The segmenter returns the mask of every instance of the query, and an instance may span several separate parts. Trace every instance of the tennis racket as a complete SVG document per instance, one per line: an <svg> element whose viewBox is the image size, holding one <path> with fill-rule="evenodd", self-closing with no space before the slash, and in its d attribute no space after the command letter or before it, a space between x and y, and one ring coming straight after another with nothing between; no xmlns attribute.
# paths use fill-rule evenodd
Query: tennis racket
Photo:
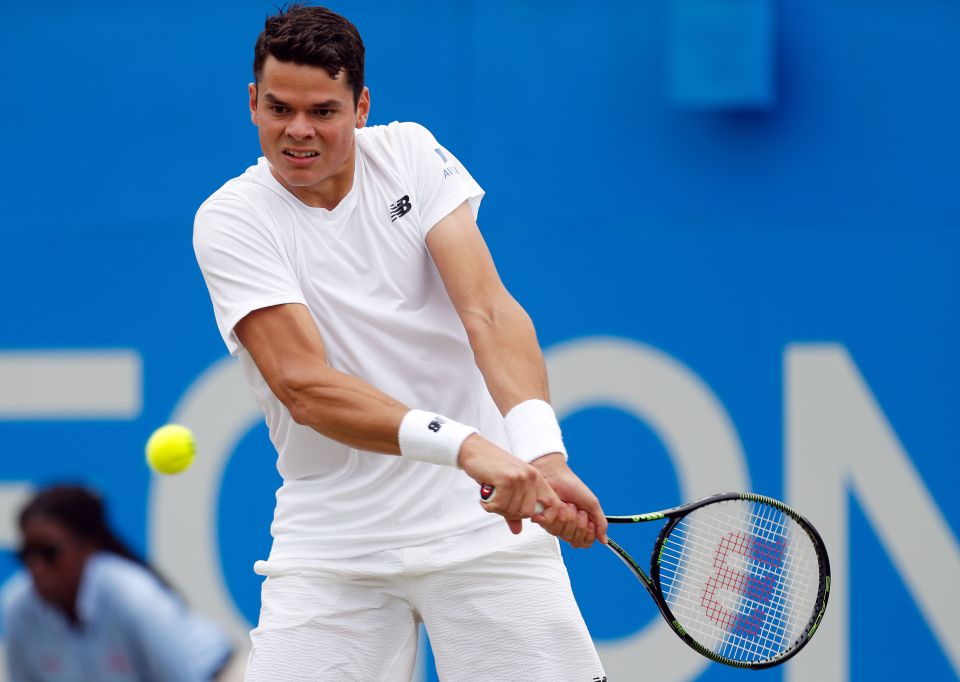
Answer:
<svg viewBox="0 0 960 682"><path fill-rule="evenodd" d="M776 499L748 493L723 493L667 510L629 516L606 516L609 524L631 524L665 520L652 552L649 576L624 548L608 537L607 547L618 556L644 586L675 633L694 650L712 660L739 668L759 669L781 664L799 652L817 630L825 611L830 585L829 555L818 532L806 519ZM488 500L493 491L491 486L481 487L481 497Z"/></svg>

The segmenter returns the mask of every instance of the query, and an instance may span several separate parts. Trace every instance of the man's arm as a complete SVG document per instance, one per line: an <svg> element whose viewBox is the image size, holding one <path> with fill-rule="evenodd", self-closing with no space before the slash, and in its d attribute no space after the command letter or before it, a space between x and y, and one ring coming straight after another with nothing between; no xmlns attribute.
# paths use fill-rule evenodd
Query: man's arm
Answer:
<svg viewBox="0 0 960 682"><path fill-rule="evenodd" d="M450 297L465 327L476 361L497 406L504 415L523 401L537 399L549 402L548 382L543 358L530 317L505 288L497 272L492 258L468 206L465 202L440 222L428 233L426 241ZM536 458L532 464L543 473L562 499L576 506L548 510L536 520L551 532L578 546L588 546L595 537L605 540L606 521L597 498L569 469L562 454L556 453Z"/></svg>
<svg viewBox="0 0 960 682"><path fill-rule="evenodd" d="M399 437L400 425L410 408L360 379L334 369L328 365L321 336L308 310L302 304L285 304L263 308L250 313L235 326L237 337L250 354L274 395L285 405L297 423L309 426L326 436L359 449L391 455L401 455ZM477 433L464 439L459 451L458 463L476 482L488 482L498 487L497 500L485 508L508 518L513 532L520 532L519 519L533 516L538 501L548 508L562 506L561 501L538 469L516 459Z"/></svg>

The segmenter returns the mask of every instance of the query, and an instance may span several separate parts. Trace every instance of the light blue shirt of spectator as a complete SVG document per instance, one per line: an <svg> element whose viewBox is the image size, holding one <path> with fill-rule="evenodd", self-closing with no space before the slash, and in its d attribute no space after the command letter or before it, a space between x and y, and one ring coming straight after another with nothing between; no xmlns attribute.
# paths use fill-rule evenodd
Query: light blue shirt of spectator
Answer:
<svg viewBox="0 0 960 682"><path fill-rule="evenodd" d="M76 603L78 623L71 623L63 612L41 598L27 573L22 572L11 578L3 590L2 604L9 682L208 682L225 665L231 654L231 646L222 630L210 621L188 610L182 601L143 566L112 553L101 551L91 556L84 566Z"/></svg>

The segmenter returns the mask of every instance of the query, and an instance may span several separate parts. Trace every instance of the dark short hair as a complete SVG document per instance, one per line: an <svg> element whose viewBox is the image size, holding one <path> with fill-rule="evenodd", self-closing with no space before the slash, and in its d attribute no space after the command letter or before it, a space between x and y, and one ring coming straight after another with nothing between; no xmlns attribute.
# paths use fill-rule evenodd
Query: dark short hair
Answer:
<svg viewBox="0 0 960 682"><path fill-rule="evenodd" d="M353 91L354 103L358 102L364 86L364 46L357 28L344 17L323 7L295 4L266 19L264 29L256 41L253 67L255 83L259 83L267 56L271 55L279 61L319 67L325 69L331 78L337 78L340 73L345 74Z"/></svg>

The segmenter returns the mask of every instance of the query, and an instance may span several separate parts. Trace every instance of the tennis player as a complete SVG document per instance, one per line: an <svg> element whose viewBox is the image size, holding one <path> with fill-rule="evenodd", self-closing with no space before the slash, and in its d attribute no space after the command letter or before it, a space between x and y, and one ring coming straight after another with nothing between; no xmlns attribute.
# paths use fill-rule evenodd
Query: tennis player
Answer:
<svg viewBox="0 0 960 682"><path fill-rule="evenodd" d="M265 413L283 482L277 493L271 554L254 569L266 578L246 678L250 682L313 680L409 680L414 667L420 621L427 627L442 680L523 679L547 682L604 680L602 667L570 589L555 535L580 548L605 538L606 523L597 499L569 468L557 420L549 404L545 367L531 320L503 286L475 221L483 191L454 155L415 122L367 127L371 97L364 83L364 46L354 25L324 8L296 5L269 18L256 43L249 107L264 153L257 164L216 191L197 211L193 245L212 300L219 331ZM479 483L496 486L489 503L479 502Z"/></svg>

